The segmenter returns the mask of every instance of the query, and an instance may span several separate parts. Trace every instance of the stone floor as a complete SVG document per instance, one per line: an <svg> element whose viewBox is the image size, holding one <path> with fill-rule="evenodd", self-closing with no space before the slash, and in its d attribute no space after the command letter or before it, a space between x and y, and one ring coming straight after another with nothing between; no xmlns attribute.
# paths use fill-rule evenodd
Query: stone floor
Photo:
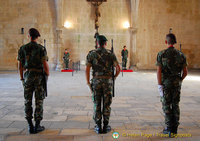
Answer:
<svg viewBox="0 0 200 141"><path fill-rule="evenodd" d="M180 137L171 139L163 137L160 133L164 126L163 122L164 120L159 97L157 90L156 73L153 71L147 71L128 73L124 73L123 77L120 75L116 81L116 97L113 98L112 109L110 124L113 129L109 134L96 135L93 130L94 123L92 119L93 105L90 92L86 84L84 71L76 73L72 77L71 73L51 72L48 83L48 96L45 100L44 107L44 119L42 123L46 128L45 132L35 135L29 135L27 132L26 123L24 117L24 106L23 89L17 73L15 72L0 72L0 141L23 141L56 141L100 141L123 140L129 141L142 140L146 141L147 140L182 140L187 141L200 140L200 94L199 89L200 77L200 73L196 72L191 72L184 82L182 88L181 100L180 104L181 112L181 116L179 129ZM115 131L118 132L120 136L118 139L114 139L111 134Z"/></svg>

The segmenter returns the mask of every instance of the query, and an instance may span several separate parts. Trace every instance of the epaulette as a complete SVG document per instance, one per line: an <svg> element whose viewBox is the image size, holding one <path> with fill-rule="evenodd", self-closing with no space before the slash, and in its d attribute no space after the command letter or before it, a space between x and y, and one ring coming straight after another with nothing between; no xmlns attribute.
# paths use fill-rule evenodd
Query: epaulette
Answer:
<svg viewBox="0 0 200 141"><path fill-rule="evenodd" d="M43 45L39 44L38 44L40 48L41 46L42 50L46 50L46 49Z"/></svg>
<svg viewBox="0 0 200 141"><path fill-rule="evenodd" d="M178 51L180 55L184 55L184 53L179 50Z"/></svg>
<svg viewBox="0 0 200 141"><path fill-rule="evenodd" d="M19 48L21 49L25 47L27 45L23 45Z"/></svg>
<svg viewBox="0 0 200 141"><path fill-rule="evenodd" d="M90 50L89 53L95 52L96 50L97 49L93 50Z"/></svg>
<svg viewBox="0 0 200 141"><path fill-rule="evenodd" d="M109 49L105 49L110 53L111 53L113 52Z"/></svg>
<svg viewBox="0 0 200 141"><path fill-rule="evenodd" d="M40 47L45 48L43 45L39 44L38 44Z"/></svg>
<svg viewBox="0 0 200 141"><path fill-rule="evenodd" d="M163 54L167 49L163 49L165 50L161 50L159 53L159 54Z"/></svg>

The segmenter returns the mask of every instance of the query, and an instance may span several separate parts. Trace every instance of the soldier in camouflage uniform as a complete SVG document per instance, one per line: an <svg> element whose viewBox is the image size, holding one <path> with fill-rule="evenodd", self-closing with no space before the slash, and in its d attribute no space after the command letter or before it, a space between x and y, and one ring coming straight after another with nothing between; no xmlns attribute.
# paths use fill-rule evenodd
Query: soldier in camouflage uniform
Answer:
<svg viewBox="0 0 200 141"><path fill-rule="evenodd" d="M97 38L98 45L97 49L93 50L88 53L87 58L86 75L87 83L92 90L93 92L94 112L93 118L96 124L95 129L96 133L102 133L102 126L101 128L102 120L102 116L104 121L103 122L104 124L103 129L103 133L108 133L111 129L112 128L108 125L109 123L109 119L111 111L112 95L112 68L113 64L116 69L115 78L119 75L120 71L120 67L117 60L116 56L109 50L105 49L107 41L106 37L100 34ZM93 70L93 78L90 85L90 70L91 66ZM103 100L103 105L102 103Z"/></svg>
<svg viewBox="0 0 200 141"><path fill-rule="evenodd" d="M68 51L67 50L66 48L65 50L64 57L63 57L65 65L65 69L68 69L69 67L69 57L70 55Z"/></svg>
<svg viewBox="0 0 200 141"><path fill-rule="evenodd" d="M19 66L21 80L23 84L24 88L25 108L25 118L27 119L28 123L29 132L30 134L35 133L37 133L46 129L42 126L40 126L40 122L43 118L43 101L44 97L43 78L43 68L47 76L48 74L49 76L49 67L47 63L47 55L46 50L42 45L38 44L37 45L37 40L40 35L40 34L36 29L32 28L29 31L29 35L32 41L27 44L20 47L18 54ZM33 118L32 114L33 112L32 105L33 91L35 94L35 102L36 106L34 114L35 124L35 128L32 122L32 118ZM24 70L26 72L23 74Z"/></svg>
<svg viewBox="0 0 200 141"><path fill-rule="evenodd" d="M164 134L168 134L170 138L171 136L172 138L173 134L177 134L177 130L179 123L180 114L179 105L181 88L182 82L185 77L186 77L187 73L187 64L185 55L180 51L176 49L172 46L176 43L176 39L175 35L170 33L166 37L166 43L168 44L168 48L164 50L159 52L157 56L157 64L156 62L157 68L158 89L161 97L162 107L165 117L165 121L166 127L163 131Z"/></svg>
<svg viewBox="0 0 200 141"><path fill-rule="evenodd" d="M128 49L127 51L126 46L122 47L125 48L121 51L122 61L122 66L123 70L126 70L127 61L128 57Z"/></svg>

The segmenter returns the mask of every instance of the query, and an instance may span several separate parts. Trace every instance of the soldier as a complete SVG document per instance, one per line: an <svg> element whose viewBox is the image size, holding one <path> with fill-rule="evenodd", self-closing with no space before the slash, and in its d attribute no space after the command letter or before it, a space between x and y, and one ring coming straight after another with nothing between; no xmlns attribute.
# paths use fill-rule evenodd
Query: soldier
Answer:
<svg viewBox="0 0 200 141"><path fill-rule="evenodd" d="M180 97L181 85L183 80L187 75L187 64L185 55L180 51L176 49L172 46L176 43L176 39L175 35L170 33L171 34L166 35L166 44L168 44L168 48L164 50L159 52L157 56L157 64L156 62L157 68L158 89L161 97L162 107L165 117L165 121L166 127L163 131L164 134L168 134L170 138L171 136L172 138L173 134L177 134L177 129L178 129L180 113L179 106Z"/></svg>
<svg viewBox="0 0 200 141"><path fill-rule="evenodd" d="M116 56L109 50L105 49L105 48L107 44L107 40L105 36L101 35L100 34L97 38L98 45L97 49L90 51L87 56L86 73L86 77L87 83L90 88L92 88L93 94L94 109L94 113L93 118L96 124L95 129L96 134L102 133L102 126L101 128L102 120L102 115L104 120L103 122L104 124L103 129L103 133L107 133L107 132L111 131L111 127L107 124L109 124L109 119L111 111L112 93L112 68L113 64L116 69L115 74L115 78L119 75L120 71L120 67L117 60ZM93 78L90 85L90 70L92 66L93 72ZM103 104L101 104L102 102L103 100Z"/></svg>
<svg viewBox="0 0 200 141"><path fill-rule="evenodd" d="M28 129L30 134L37 133L42 131L46 128L45 127L40 125L40 123L43 118L43 100L45 96L44 97L43 78L43 68L47 76L49 76L49 67L47 61L47 55L46 50L42 45L38 44L37 43L38 37L40 37L40 33L36 29L32 28L30 29L29 30L29 36L32 40L27 44L20 47L18 54L20 77L24 87L25 108L25 117L28 122ZM35 92L35 102L36 106L34 114L35 126L35 128L33 124L32 121L33 116L32 115L33 111L32 106L32 102L33 92ZM23 76L23 74L24 70L25 72Z"/></svg>
<svg viewBox="0 0 200 141"><path fill-rule="evenodd" d="M127 51L126 46L124 46L122 52L121 50L122 62L122 67L125 71L126 69L127 62L128 56L128 49Z"/></svg>
<svg viewBox="0 0 200 141"><path fill-rule="evenodd" d="M66 69L70 68L69 67L69 57L70 55L68 51L67 50L66 48L64 54L63 60L64 58L65 68Z"/></svg>

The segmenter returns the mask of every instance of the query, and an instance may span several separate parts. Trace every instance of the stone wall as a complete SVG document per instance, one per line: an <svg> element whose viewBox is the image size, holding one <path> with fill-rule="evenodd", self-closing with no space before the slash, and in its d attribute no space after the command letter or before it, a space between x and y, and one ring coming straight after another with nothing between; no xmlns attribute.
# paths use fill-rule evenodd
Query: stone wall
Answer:
<svg viewBox="0 0 200 141"><path fill-rule="evenodd" d="M46 43L49 56L49 61L52 67L56 58L55 49L56 49L55 40L55 35L54 31L55 27L55 21L54 2L51 0L16 0L18 1L12 0L0 0L0 70L16 70L17 68L17 59L18 50L22 44L27 43L28 43L29 39L28 38L28 29L32 27L39 29L41 36L39 43L43 44L43 39L46 39L47 43ZM24 28L24 35L20 34L21 32L21 28Z"/></svg>
<svg viewBox="0 0 200 141"><path fill-rule="evenodd" d="M147 0L140 0L138 15L137 26L138 30L137 31L137 60L135 60L138 68L143 69L155 69L155 63L157 52L166 48L165 41L165 37L168 32L169 34L169 28L173 28L173 32L177 37L177 44L175 46L178 50L180 42L182 45L182 51L186 56L188 60L189 68L200 68L200 38L200 0L155 0L151 1Z"/></svg>
<svg viewBox="0 0 200 141"><path fill-rule="evenodd" d="M20 0L16 1L12 0L1 0L0 3L1 12L0 13L0 58L0 69L7 70L17 70L17 61L16 59L18 50L21 45L28 42L27 33L29 28L34 27L38 29L42 35L40 41L42 45L45 38L47 42L46 46L48 52L50 68L54 69L57 62L57 54L58 54L56 42L57 41L56 28L56 15L55 0ZM63 0L63 22L67 21L71 22L72 26L71 28L67 29L63 27L62 30L62 46L60 51L61 55L60 57L62 58L64 49L67 48L71 51L71 61L85 61L86 56L89 50L94 49L95 44L94 41L94 9L92 5L85 0ZM108 2L104 3L100 6L101 18L100 16L99 22L100 26L99 31L100 34L104 34L109 40L108 44L108 48L112 47L111 46L111 39L115 40L114 41L114 46L116 54L121 62L120 52L124 44L128 46L129 40L129 35L128 30L122 27L123 22L129 20L129 15L128 11L129 3L125 0L108 0ZM23 27L25 30L25 34L23 35L20 34L20 29Z"/></svg>
<svg viewBox="0 0 200 141"><path fill-rule="evenodd" d="M176 46L178 49L181 42L182 46L182 51L186 54L190 68L200 68L200 54L200 1L198 0L145 0L108 0L100 6L101 17L99 19L99 33L105 35L108 39L108 44L107 48L111 48L111 39L113 39L115 52L120 63L121 63L121 51L123 46L126 44L131 56L131 65L136 65L137 68L142 69L155 69L155 63L157 52L165 48L165 35L169 32L169 28L172 28L177 37L178 44ZM0 70L17 70L17 51L21 45L28 42L27 35L29 28L34 27L40 30L41 36L40 42L42 45L45 38L47 42L46 46L48 52L50 68L54 70L58 60L57 32L57 22L55 0L0 0ZM71 53L71 61L84 61L89 50L94 49L95 44L94 33L94 9L91 4L84 0L63 0L62 18L63 26L65 21L69 21L72 25L71 29L62 27L62 44L60 52L60 59L61 61L65 47L69 49ZM132 18L133 28L134 28L133 35L130 34L130 30L123 28L123 23L128 20L130 23ZM139 2L139 6L137 10L133 10L134 6L131 6ZM25 34L20 34L20 29L24 27Z"/></svg>
<svg viewBox="0 0 200 141"><path fill-rule="evenodd" d="M69 21L72 25L72 27L68 29L63 29L63 39L64 45L62 49L64 52L64 48L68 48L70 50L73 61L79 61L77 60L85 61L87 53L95 47L95 41L94 37L95 31L94 23L95 17L94 8L91 3L90 3L85 0L65 0L64 3L64 21ZM110 49L111 47L111 39L115 40L114 41L114 51L117 56L119 61L121 62L121 55L120 53L123 45L131 46L128 45L129 37L128 29L123 29L123 22L129 21L128 4L126 0L109 0L101 5L100 6L100 10L101 16L99 19L99 34L102 34L106 36L108 40L107 48Z"/></svg>

